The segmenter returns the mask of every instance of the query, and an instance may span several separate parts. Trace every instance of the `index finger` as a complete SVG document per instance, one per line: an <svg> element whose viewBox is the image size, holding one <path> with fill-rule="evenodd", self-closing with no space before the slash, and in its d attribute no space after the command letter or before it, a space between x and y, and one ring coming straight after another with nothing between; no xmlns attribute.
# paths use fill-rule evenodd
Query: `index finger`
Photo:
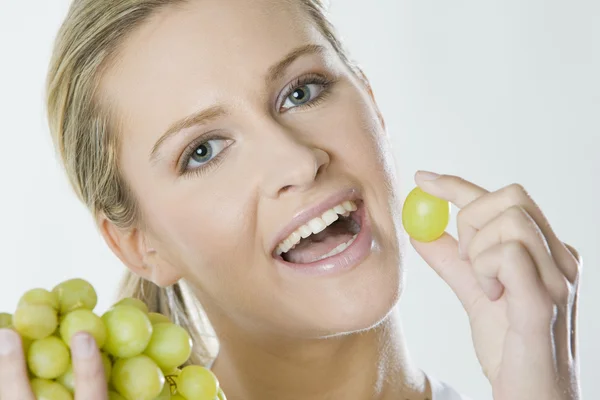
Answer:
<svg viewBox="0 0 600 400"><path fill-rule="evenodd" d="M30 386L28 377L25 357L22 348L22 342L19 335L14 331L10 329L0 329L0 400L10 400L14 399L25 400L34 400L34 396Z"/></svg>
<svg viewBox="0 0 600 400"><path fill-rule="evenodd" d="M73 370L75 377L75 400L106 400L108 396L108 387L100 352L92 336L84 332L80 332L73 336L71 343Z"/></svg>
<svg viewBox="0 0 600 400"><path fill-rule="evenodd" d="M457 207L462 209L470 203L489 192L489 191L479 186L460 177L452 175L440 175L436 177L430 173L423 171L418 171L415 176L415 181L422 189L430 194L442 199L449 201Z"/></svg>

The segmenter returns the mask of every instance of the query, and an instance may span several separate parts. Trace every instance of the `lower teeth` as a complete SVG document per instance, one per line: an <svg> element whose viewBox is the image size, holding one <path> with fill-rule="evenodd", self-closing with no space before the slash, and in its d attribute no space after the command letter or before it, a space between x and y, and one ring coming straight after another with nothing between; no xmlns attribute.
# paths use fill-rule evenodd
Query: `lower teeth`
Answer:
<svg viewBox="0 0 600 400"><path fill-rule="evenodd" d="M326 258L331 257L340 253L343 251L352 244L358 235L359 234L355 234L348 242L344 243L341 244L332 250L328 253L316 259L315 261L318 261Z"/></svg>

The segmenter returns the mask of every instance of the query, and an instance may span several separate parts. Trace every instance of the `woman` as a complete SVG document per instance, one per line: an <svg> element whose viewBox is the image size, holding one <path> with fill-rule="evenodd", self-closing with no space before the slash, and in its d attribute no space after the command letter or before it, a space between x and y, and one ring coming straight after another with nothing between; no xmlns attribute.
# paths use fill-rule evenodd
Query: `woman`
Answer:
<svg viewBox="0 0 600 400"><path fill-rule="evenodd" d="M187 0L75 0L59 34L49 74L48 109L52 134L73 187L94 215L106 243L131 271L125 280L122 295L142 298L151 308L169 314L196 336L194 362L211 366L229 399L460 400L458 393L428 376L410 360L395 309L403 287L401 242L400 200L384 124L366 77L350 60L316 0ZM450 201L461 209L458 219L459 242L448 235L428 244L411 241L419 253L453 289L469 314L478 359L492 387L495 400L571 400L579 398L575 334L579 256L559 240L535 203L518 184L491 193L458 177L419 172L415 181L426 191ZM104 400L107 395L98 350L90 337L82 333L72 343L77 399ZM4 330L0 366L0 400L32 398L17 337ZM205 348L196 305L201 305L219 339L219 353L214 360Z"/></svg>

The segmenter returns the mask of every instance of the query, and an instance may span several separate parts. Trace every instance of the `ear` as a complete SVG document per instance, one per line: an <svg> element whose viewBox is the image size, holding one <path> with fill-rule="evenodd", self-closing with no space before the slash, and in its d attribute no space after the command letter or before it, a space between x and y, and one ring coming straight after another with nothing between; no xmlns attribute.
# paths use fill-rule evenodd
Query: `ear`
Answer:
<svg viewBox="0 0 600 400"><path fill-rule="evenodd" d="M363 70L359 67L355 66L355 70L357 75L364 85L374 105L376 112L385 132L386 127L384 118L380 110L376 100L373 92L372 87L366 75Z"/></svg>
<svg viewBox="0 0 600 400"><path fill-rule="evenodd" d="M177 273L177 269L162 258L157 251L149 245L148 237L143 231L136 227L124 229L118 227L104 215L100 215L97 220L97 225L102 236L109 247L113 252L133 273L162 287L170 286L180 280L181 276Z"/></svg>

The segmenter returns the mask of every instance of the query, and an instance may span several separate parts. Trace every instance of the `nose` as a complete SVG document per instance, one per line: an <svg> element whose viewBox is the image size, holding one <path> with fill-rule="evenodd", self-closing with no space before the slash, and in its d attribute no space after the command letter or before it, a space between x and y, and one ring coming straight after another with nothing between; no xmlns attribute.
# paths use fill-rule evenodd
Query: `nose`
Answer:
<svg viewBox="0 0 600 400"><path fill-rule="evenodd" d="M299 192L304 191L311 187L319 177L326 169L330 162L330 157L328 153L317 146L302 142L294 133L284 129L279 129L269 136L263 159L264 163L265 179L262 184L266 197L276 198L288 192Z"/></svg>

